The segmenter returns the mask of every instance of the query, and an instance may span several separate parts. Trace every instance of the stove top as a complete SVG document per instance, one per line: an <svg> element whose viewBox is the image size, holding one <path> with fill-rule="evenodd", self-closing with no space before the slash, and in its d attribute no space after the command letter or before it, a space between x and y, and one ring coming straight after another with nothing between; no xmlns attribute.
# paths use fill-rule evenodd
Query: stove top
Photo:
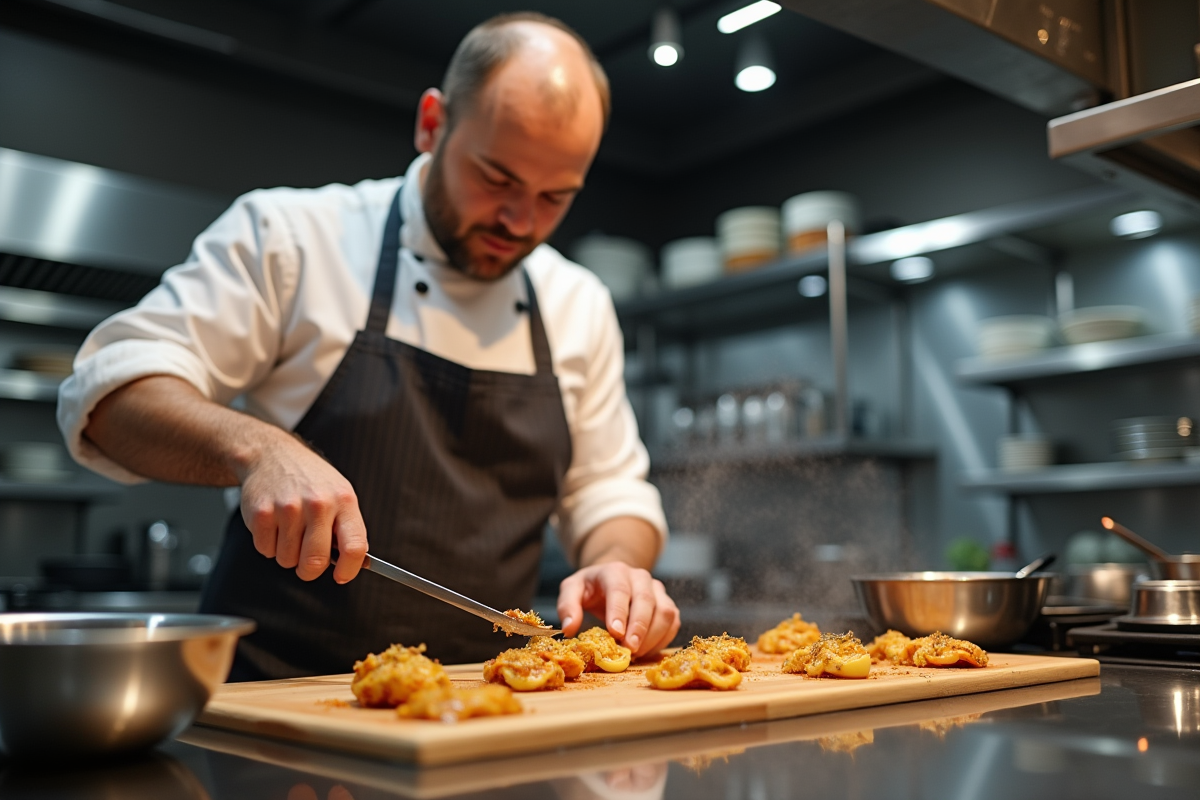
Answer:
<svg viewBox="0 0 1200 800"><path fill-rule="evenodd" d="M1076 647L1082 655L1109 663L1148 666L1160 666L1200 669L1200 633L1190 632L1133 631L1120 629L1114 621L1101 626L1073 628L1068 634L1068 641Z"/></svg>

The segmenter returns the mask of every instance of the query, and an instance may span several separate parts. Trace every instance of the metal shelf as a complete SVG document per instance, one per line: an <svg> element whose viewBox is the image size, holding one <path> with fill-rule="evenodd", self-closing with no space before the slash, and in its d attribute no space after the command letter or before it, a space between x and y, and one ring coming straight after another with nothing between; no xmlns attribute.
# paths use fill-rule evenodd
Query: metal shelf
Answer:
<svg viewBox="0 0 1200 800"><path fill-rule="evenodd" d="M34 290L0 286L0 320L80 330L91 330L100 322L126 307L126 305Z"/></svg>
<svg viewBox="0 0 1200 800"><path fill-rule="evenodd" d="M857 458L874 458L894 460L929 460L937 457L937 447L930 443L902 440L879 440L847 439L835 436L807 439L774 446L761 445L751 446L701 446L684 449L664 449L652 454L651 467L653 471L675 471L716 466L760 465L810 459Z"/></svg>
<svg viewBox="0 0 1200 800"><path fill-rule="evenodd" d="M0 500L21 500L75 502L87 502L114 498L125 489L121 484L86 473L78 473L62 481L46 483L18 481L0 478Z"/></svg>
<svg viewBox="0 0 1200 800"><path fill-rule="evenodd" d="M50 378L40 374L29 371L6 369L0 369L0 398L29 401L56 402L61 380Z"/></svg>
<svg viewBox="0 0 1200 800"><path fill-rule="evenodd" d="M1200 464L1173 462L1149 464L1134 464L1126 462L1106 462L1102 463L1062 465L1021 472L1009 472L998 470L988 470L970 473L960 483L965 489L992 491L1013 495L1052 494L1159 488L1200 485Z"/></svg>
<svg viewBox="0 0 1200 800"><path fill-rule="evenodd" d="M955 371L960 382L1004 386L1026 383L1042 379L1062 377L1114 370L1200 360L1200 337L1173 334L1139 337L1122 340L1053 348L1032 357L1008 360L973 358L960 361Z"/></svg>

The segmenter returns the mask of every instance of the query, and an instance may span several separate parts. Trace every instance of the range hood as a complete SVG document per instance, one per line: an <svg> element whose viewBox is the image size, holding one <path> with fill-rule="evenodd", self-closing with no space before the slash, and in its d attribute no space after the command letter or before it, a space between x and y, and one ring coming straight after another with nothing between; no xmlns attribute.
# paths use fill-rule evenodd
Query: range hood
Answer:
<svg viewBox="0 0 1200 800"><path fill-rule="evenodd" d="M157 281L164 269L185 260L194 237L228 206L228 198L92 166L0 147L0 285L82 295L111 300L135 300Z"/></svg>
<svg viewBox="0 0 1200 800"><path fill-rule="evenodd" d="M1200 57L1200 4L1195 0L838 0L780 0L788 8L970 83L1048 117L1048 148L1050 155L1128 189L1154 194L1191 213L1200 214L1200 129L1200 84L1197 61Z"/></svg>

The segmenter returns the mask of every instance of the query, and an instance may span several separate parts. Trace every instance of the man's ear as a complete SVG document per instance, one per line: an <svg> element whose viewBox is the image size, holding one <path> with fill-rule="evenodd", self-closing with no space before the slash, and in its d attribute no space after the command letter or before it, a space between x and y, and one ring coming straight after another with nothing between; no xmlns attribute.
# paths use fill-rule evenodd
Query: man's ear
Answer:
<svg viewBox="0 0 1200 800"><path fill-rule="evenodd" d="M438 88L429 88L423 93L419 101L414 141L417 152L424 153L434 152L446 128L446 113L444 97Z"/></svg>

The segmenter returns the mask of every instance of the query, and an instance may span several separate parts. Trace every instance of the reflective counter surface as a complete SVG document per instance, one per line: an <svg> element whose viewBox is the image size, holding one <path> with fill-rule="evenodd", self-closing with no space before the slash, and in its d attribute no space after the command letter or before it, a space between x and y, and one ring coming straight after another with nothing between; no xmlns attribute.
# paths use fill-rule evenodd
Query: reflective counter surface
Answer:
<svg viewBox="0 0 1200 800"><path fill-rule="evenodd" d="M767 798L1023 798L1200 798L1200 671L1105 666L1099 678L628 741L511 759L423 769L309 749L271 740L195 726L146 757L102 766L0 764L0 799L38 799L251 798L266 800L366 800L376 798L546 798L556 800L657 800L661 798L760 800Z"/></svg>

